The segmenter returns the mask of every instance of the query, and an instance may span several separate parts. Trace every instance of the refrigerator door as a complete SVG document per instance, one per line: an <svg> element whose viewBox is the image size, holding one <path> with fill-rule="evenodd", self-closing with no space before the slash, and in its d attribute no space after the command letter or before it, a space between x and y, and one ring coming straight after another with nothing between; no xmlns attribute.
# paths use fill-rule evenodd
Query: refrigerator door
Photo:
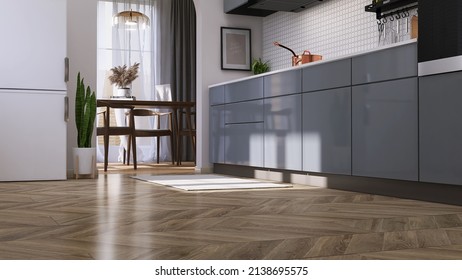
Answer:
<svg viewBox="0 0 462 280"><path fill-rule="evenodd" d="M66 180L66 155L67 131L65 119L65 92L51 92L8 90L0 90L0 99L3 105L0 111L1 132L0 137L0 181Z"/></svg>
<svg viewBox="0 0 462 280"><path fill-rule="evenodd" d="M0 0L1 11L0 22L2 38L0 46L0 89L24 89L47 90L66 90L66 84L64 80L66 49L66 0L24 0L18 1Z"/></svg>

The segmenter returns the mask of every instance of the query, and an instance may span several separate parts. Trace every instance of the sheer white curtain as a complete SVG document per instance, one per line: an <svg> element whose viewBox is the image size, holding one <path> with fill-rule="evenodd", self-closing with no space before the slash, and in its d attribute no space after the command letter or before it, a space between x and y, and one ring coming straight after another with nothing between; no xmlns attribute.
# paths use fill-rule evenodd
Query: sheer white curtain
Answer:
<svg viewBox="0 0 462 280"><path fill-rule="evenodd" d="M166 43L161 41L160 31L162 27L162 12L167 6L164 1L158 0L116 0L112 1L98 1L98 98L109 98L113 95L114 87L109 84L108 77L111 73L110 69L116 66L125 65L129 66L140 62L139 76L132 84L132 95L139 100L155 100L168 98L164 92L159 92L159 89L166 89L155 85L166 84L160 80L162 74L161 67L161 46ZM139 26L127 28L118 28L113 25L113 16L120 12L131 10L141 12L150 18L150 27L146 28ZM152 162L157 159L155 138L138 138L137 143L137 157L139 162ZM110 161L121 161L123 151L126 146L127 136L121 136L119 141L112 141L111 146L112 155ZM170 161L170 144L167 139L161 139L161 152L160 157L161 161ZM115 119L118 125L124 125L126 120L124 110L115 110ZM137 128L152 127L153 121L136 122ZM104 154L98 151L98 161L104 161ZM102 152L102 147L97 149Z"/></svg>

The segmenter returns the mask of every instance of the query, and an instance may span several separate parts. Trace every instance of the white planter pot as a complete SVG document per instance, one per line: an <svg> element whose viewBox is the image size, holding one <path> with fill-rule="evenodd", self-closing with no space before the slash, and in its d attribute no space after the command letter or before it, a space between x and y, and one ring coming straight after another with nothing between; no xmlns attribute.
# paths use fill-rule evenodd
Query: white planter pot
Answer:
<svg viewBox="0 0 462 280"><path fill-rule="evenodd" d="M73 149L74 157L74 173L76 176L77 179L79 175L92 175L92 178L94 178L96 173L96 148L75 148Z"/></svg>
<svg viewBox="0 0 462 280"><path fill-rule="evenodd" d="M114 96L121 97L131 97L131 89L129 88L117 88L116 91L116 95Z"/></svg>

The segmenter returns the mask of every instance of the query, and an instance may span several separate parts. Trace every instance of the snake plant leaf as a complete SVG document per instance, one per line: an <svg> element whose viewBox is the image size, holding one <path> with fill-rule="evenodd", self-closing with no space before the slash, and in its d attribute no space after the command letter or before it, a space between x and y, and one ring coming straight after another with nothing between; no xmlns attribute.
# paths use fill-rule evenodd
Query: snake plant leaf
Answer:
<svg viewBox="0 0 462 280"><path fill-rule="evenodd" d="M82 78L80 80L80 73L78 73L77 80L77 84L75 104L75 117L76 125L78 133L77 137L78 147L82 148L87 147L91 147L91 143L94 126L94 122L96 117L96 97L95 93L91 91L90 87L88 86L85 92L85 86Z"/></svg>

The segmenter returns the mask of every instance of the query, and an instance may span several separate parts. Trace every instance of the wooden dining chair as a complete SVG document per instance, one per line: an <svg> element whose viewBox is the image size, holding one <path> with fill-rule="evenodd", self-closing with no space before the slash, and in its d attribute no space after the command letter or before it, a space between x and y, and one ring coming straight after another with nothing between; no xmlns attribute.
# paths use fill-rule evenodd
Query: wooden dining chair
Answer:
<svg viewBox="0 0 462 280"><path fill-rule="evenodd" d="M177 153L178 159L178 164L181 164L183 157L183 138L185 137L189 138L192 148L194 158L194 162L196 162L196 112L191 111L189 107L188 109L179 111L179 122L180 126L177 133L178 137Z"/></svg>
<svg viewBox="0 0 462 280"><path fill-rule="evenodd" d="M133 153L133 159L134 169L137 169L136 137L155 137L157 140L157 163L160 163L160 137L169 137L171 146L172 147L171 151L172 165L174 164L174 156L173 127L172 112L158 112L148 109L134 109L130 111L130 125L132 128L132 132L129 136L128 147L127 151L128 151L127 161L129 162L130 158L130 151L134 152ZM154 118L154 128L146 129L136 128L135 121L137 117ZM163 128L161 126L161 118L167 118L167 127Z"/></svg>
<svg viewBox="0 0 462 280"><path fill-rule="evenodd" d="M103 136L104 148L104 171L107 171L108 164L109 144L109 136L121 136L126 135L130 136L133 131L132 127L128 124L125 124L125 126L111 126L110 115L110 107L106 107L106 110L98 113L98 114L103 116L103 127L97 127L96 132L97 136ZM133 106L128 108L126 106L121 109L133 110ZM124 152L124 157L123 161L125 162L126 158Z"/></svg>

